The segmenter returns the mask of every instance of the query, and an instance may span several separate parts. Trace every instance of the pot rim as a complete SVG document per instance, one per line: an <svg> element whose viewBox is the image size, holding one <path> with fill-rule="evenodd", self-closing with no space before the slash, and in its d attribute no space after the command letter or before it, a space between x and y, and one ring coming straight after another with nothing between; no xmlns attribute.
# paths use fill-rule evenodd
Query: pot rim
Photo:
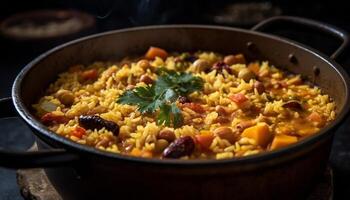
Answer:
<svg viewBox="0 0 350 200"><path fill-rule="evenodd" d="M18 75L15 80L12 89L12 98L16 109L20 116L32 127L38 132L39 137L44 136L58 143L63 146L86 153L111 159L117 159L121 161L126 161L140 163L183 166L201 165L244 164L254 163L273 159L277 157L282 157L293 152L302 150L328 136L339 126L349 112L350 104L345 104L343 108L338 114L335 120L325 127L321 129L318 133L286 147L277 150L261 153L254 155L236 158L217 160L212 159L204 160L185 160L148 158L136 157L104 151L88 146L77 143L61 136L50 130L36 119L25 105L21 99L21 85L23 80L32 68L38 63L54 52L62 50L66 47L78 43L97 38L120 33L147 30L176 28L183 29L208 29L240 32L246 34L263 37L275 40L300 49L316 56L335 70L342 80L346 90L344 95L346 103L350 101L349 92L350 80L345 70L334 61L324 54L317 50L295 41L272 35L260 32L238 28L212 25L177 24L175 25L165 25L145 26L133 28L129 28L104 32L76 39L58 46L42 54L25 66Z"/></svg>

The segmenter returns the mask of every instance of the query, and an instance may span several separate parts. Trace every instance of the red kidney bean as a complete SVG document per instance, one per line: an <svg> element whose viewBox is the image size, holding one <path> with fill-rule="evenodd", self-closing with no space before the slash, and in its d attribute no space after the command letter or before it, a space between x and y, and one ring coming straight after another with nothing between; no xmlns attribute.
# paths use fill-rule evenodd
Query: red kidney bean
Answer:
<svg viewBox="0 0 350 200"><path fill-rule="evenodd" d="M302 110L303 108L300 102L299 102L295 100L290 100L292 101L289 101L283 104L283 107L286 108L297 110Z"/></svg>
<svg viewBox="0 0 350 200"><path fill-rule="evenodd" d="M115 123L111 121L106 120L98 116L94 115L85 115L87 116L81 115L78 120L80 126L85 127L83 128L92 130L97 129L102 129L103 127L110 131L115 135L117 136L119 133L119 126Z"/></svg>
<svg viewBox="0 0 350 200"><path fill-rule="evenodd" d="M194 151L195 147L195 143L191 136L185 136L176 140L172 143L164 150L163 155L164 158L179 158L183 156L189 155Z"/></svg>
<svg viewBox="0 0 350 200"><path fill-rule="evenodd" d="M257 88L257 92L260 94L262 94L265 90L264 84L259 81L256 81L253 86L256 90Z"/></svg>
<svg viewBox="0 0 350 200"><path fill-rule="evenodd" d="M232 74L232 71L229 65L228 65L224 62L219 62L215 63L212 67L211 70L217 70L218 73L222 73L223 70L225 70L230 74Z"/></svg>

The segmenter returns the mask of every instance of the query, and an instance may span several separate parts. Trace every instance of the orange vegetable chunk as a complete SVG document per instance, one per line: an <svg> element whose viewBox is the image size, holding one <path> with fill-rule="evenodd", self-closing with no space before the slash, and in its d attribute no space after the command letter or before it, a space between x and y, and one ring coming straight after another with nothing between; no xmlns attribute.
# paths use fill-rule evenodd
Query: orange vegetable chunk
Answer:
<svg viewBox="0 0 350 200"><path fill-rule="evenodd" d="M86 134L86 130L84 128L77 126L79 127L77 127L71 132L71 136L72 135L76 137L81 139L83 136L84 135Z"/></svg>
<svg viewBox="0 0 350 200"><path fill-rule="evenodd" d="M150 47L146 53L145 56L145 58L149 59L153 59L157 57L159 57L163 59L165 59L168 55L168 53L163 49L156 47Z"/></svg>
<svg viewBox="0 0 350 200"><path fill-rule="evenodd" d="M153 156L152 152L146 150L142 150L135 148L129 153L133 156L139 157L150 158Z"/></svg>
<svg viewBox="0 0 350 200"><path fill-rule="evenodd" d="M321 123L323 120L321 116L321 115L316 112L312 112L307 118L309 121L314 122Z"/></svg>
<svg viewBox="0 0 350 200"><path fill-rule="evenodd" d="M282 135L282 134L280 135L276 135L273 140L271 145L270 149L273 150L292 144L298 141L298 138L294 136Z"/></svg>
<svg viewBox="0 0 350 200"><path fill-rule="evenodd" d="M228 97L231 99L231 100L239 105L240 105L247 101L248 99L245 95L241 93L236 93L238 94L234 94Z"/></svg>
<svg viewBox="0 0 350 200"><path fill-rule="evenodd" d="M97 79L98 75L98 71L95 69L91 69L89 70L83 71L81 75L81 77L85 80L93 80Z"/></svg>
<svg viewBox="0 0 350 200"><path fill-rule="evenodd" d="M242 136L245 137L250 138L255 140L257 144L263 147L267 146L271 138L271 134L268 125L265 123L261 122L254 126L247 128L243 131Z"/></svg>
<svg viewBox="0 0 350 200"><path fill-rule="evenodd" d="M255 75L259 75L260 68L259 63L251 63L248 65L248 69L252 71Z"/></svg>
<svg viewBox="0 0 350 200"><path fill-rule="evenodd" d="M213 134L209 131L201 131L201 134L200 135L196 135L195 138L197 143L204 149L208 149L210 146L214 138Z"/></svg>
<svg viewBox="0 0 350 200"><path fill-rule="evenodd" d="M142 155L142 151L136 148L133 148L131 152L129 153L133 156L137 156L137 157Z"/></svg>

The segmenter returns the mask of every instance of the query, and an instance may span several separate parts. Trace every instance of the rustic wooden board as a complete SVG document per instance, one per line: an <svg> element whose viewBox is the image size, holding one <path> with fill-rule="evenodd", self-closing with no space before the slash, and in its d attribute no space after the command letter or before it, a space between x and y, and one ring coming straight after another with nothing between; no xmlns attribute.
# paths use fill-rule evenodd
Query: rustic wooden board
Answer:
<svg viewBox="0 0 350 200"><path fill-rule="evenodd" d="M24 199L33 200L62 200L61 196L58 193L52 185L46 175L44 169L24 169L17 171L17 181L22 195ZM333 177L331 168L328 167L320 181L315 187L315 188L307 200L333 200ZM36 145L32 145L34 146L29 150L35 150L37 149Z"/></svg>

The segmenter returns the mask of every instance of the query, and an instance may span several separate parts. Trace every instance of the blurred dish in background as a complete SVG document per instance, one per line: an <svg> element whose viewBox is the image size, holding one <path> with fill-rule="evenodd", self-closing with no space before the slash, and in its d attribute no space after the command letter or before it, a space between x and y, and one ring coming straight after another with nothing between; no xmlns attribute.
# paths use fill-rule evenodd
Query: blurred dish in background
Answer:
<svg viewBox="0 0 350 200"><path fill-rule="evenodd" d="M258 2L254 3L250 2L243 3L236 3L230 4L219 10L207 15L207 19L208 19L217 24L233 25L238 26L251 26L259 22L268 18L282 14L282 10L278 7L274 5L269 2Z"/></svg>
<svg viewBox="0 0 350 200"><path fill-rule="evenodd" d="M37 40L44 39L57 38L74 34L87 30L91 28L95 25L95 21L94 17L88 14L79 11L71 10L39 10L37 11L32 11L13 15L5 19L0 25L0 30L3 35L10 38L18 40Z"/></svg>

